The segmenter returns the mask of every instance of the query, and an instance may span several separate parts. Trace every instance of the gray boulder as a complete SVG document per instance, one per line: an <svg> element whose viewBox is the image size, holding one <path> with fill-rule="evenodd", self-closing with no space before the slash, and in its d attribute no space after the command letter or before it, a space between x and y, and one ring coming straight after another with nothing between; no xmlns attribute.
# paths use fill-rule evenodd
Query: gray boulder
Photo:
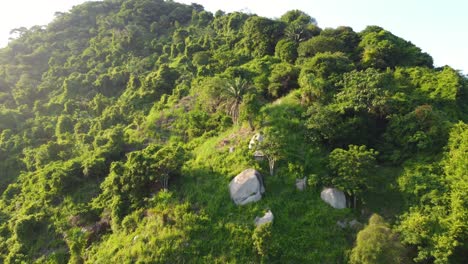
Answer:
<svg viewBox="0 0 468 264"><path fill-rule="evenodd" d="M274 217L271 211L272 210L270 210L266 212L263 217L256 217L254 221L256 226L258 226L269 223L272 223L274 219Z"/></svg>
<svg viewBox="0 0 468 264"><path fill-rule="evenodd" d="M333 207L333 208L340 209L346 208L346 199L345 194L341 191L335 188L325 188L321 193L321 199Z"/></svg>
<svg viewBox="0 0 468 264"><path fill-rule="evenodd" d="M259 172L254 169L247 169L242 172L232 179L229 185L230 195L232 199L236 205L244 205L251 202L255 202L261 199L262 195L265 191L262 177Z"/></svg>

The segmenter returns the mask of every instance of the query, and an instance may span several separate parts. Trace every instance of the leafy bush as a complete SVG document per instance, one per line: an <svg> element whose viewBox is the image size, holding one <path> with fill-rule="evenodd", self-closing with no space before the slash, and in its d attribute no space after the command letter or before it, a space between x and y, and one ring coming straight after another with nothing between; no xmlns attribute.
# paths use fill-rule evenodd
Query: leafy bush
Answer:
<svg viewBox="0 0 468 264"><path fill-rule="evenodd" d="M404 248L399 241L398 237L389 227L382 217L374 213L369 220L369 225L359 232L357 237L356 244L351 253L350 259L350 263L368 264L377 263L387 264L394 263L406 263L409 261L405 259L404 252Z"/></svg>

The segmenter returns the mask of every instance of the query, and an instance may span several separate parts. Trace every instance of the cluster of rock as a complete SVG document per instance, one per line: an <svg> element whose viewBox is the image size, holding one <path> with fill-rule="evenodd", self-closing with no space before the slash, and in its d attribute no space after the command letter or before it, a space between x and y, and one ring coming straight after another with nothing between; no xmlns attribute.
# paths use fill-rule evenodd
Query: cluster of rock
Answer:
<svg viewBox="0 0 468 264"><path fill-rule="evenodd" d="M250 168L245 170L232 179L229 185L230 196L236 205L244 205L253 202L259 201L262 197L262 195L265 191L262 175L254 169ZM335 188L325 188L320 195L322 200L334 208L339 209L346 208L346 197L343 192ZM303 191L306 187L307 179L306 177L301 179L296 179L296 189Z"/></svg>
<svg viewBox="0 0 468 264"><path fill-rule="evenodd" d="M265 191L262 175L254 169L250 168L245 170L232 179L229 185L230 196L236 205L244 205L253 202L259 201L262 197L262 195ZM335 188L325 188L321 193L321 199L328 204L337 209L341 209L346 208L346 197L343 192ZM307 178L305 177L301 179L296 179L296 188L301 191L306 188Z"/></svg>
<svg viewBox="0 0 468 264"><path fill-rule="evenodd" d="M262 175L255 169L250 168L243 171L232 179L229 185L229 190L231 198L236 205L244 205L253 202L259 201L262 197L262 195L265 191ZM325 188L320 195L322 200L334 208L339 209L346 208L346 197L343 192L335 188ZM272 212L269 210L261 217L256 217L254 221L255 225L259 226L264 224L273 222L274 217ZM263 141L263 137L259 132L252 137L249 143L249 149L254 149L257 143ZM338 221L337 225L343 228L349 227L354 228L360 226L361 224L355 220L349 222L343 221ZM298 190L303 191L307 185L307 177L300 179L296 179L295 185ZM261 151L257 150L254 154L255 159L262 159L264 156Z"/></svg>
<svg viewBox="0 0 468 264"><path fill-rule="evenodd" d="M229 185L229 189L231 198L236 205L244 205L253 202L259 201L262 197L262 195L265 191L263 183L263 179L260 173L254 169L250 168L245 170L232 179ZM272 223L274 216L270 209L261 217L256 217L254 221L255 225L258 226L268 223Z"/></svg>

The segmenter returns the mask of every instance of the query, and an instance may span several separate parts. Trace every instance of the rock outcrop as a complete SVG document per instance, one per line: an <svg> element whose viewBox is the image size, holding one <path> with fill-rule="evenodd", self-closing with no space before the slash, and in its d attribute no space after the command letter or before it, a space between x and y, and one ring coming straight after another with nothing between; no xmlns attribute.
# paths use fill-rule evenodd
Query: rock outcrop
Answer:
<svg viewBox="0 0 468 264"><path fill-rule="evenodd" d="M345 194L341 191L335 188L325 188L321 193L321 199L333 207L337 209L341 209L346 208L346 199Z"/></svg>
<svg viewBox="0 0 468 264"><path fill-rule="evenodd" d="M262 195L265 191L262 177L260 173L254 169L247 169L239 174L230 182L229 187L230 195L235 204L240 205L244 205L251 202L255 202L261 199Z"/></svg>

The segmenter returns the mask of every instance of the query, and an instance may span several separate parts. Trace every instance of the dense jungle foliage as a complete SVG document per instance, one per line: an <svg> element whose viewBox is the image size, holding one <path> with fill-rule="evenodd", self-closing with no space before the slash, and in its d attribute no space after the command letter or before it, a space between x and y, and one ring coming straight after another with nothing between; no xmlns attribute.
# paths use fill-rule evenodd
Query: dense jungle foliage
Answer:
<svg viewBox="0 0 468 264"><path fill-rule="evenodd" d="M276 20L239 12L212 14L197 4L187 5L161 0L104 0L75 6L69 13L57 13L51 24L12 30L16 37L0 53L0 263L468 263L468 78L450 67L434 68L432 58L411 43L378 26L369 26L359 33L348 27L320 28L314 18L299 10L289 11ZM266 192L260 201L237 207L230 199L228 185L233 176L248 168L255 168L263 174ZM348 194L350 208L335 210L320 199L321 189L333 185ZM257 162L248 146L250 138L259 131L265 136L261 145L267 159ZM270 209L275 217L274 223L255 227L254 219ZM336 221L358 219L363 225L359 228L341 228ZM296 189L294 180L307 176L308 187L302 192Z"/></svg>

